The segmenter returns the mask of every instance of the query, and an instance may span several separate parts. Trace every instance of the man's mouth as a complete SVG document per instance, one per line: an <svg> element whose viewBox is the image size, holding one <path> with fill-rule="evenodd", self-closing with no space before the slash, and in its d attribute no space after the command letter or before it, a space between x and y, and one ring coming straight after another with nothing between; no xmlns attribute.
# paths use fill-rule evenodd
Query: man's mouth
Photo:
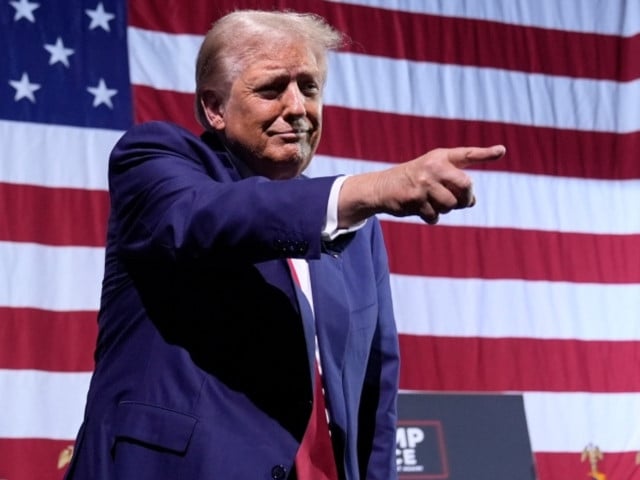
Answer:
<svg viewBox="0 0 640 480"><path fill-rule="evenodd" d="M283 139L287 140L296 141L306 136L310 131L305 129L296 130L279 131L270 133L271 136L277 136Z"/></svg>

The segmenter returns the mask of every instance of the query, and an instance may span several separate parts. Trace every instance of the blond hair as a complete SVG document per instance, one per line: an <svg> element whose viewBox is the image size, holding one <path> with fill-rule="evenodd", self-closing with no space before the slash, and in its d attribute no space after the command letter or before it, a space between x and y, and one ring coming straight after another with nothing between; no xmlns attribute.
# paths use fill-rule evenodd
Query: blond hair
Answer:
<svg viewBox="0 0 640 480"><path fill-rule="evenodd" d="M196 90L195 107L197 120L206 129L210 128L202 103L204 91L212 91L221 103L227 100L233 80L244 68L254 52L267 49L278 40L302 40L308 44L316 56L322 69L323 79L326 74L326 55L329 50L335 50L344 44L346 37L327 23L323 18L315 14L286 11L237 10L222 17L214 23L205 37L198 54L196 64Z"/></svg>

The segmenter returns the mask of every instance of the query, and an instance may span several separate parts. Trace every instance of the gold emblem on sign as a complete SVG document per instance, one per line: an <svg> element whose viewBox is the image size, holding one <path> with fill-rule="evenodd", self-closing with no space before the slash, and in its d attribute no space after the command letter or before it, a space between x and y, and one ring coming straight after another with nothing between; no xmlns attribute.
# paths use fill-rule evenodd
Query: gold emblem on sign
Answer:
<svg viewBox="0 0 640 480"><path fill-rule="evenodd" d="M58 469L65 468L70 462L73 455L73 451L74 449L73 445L69 445L60 452L57 465Z"/></svg>

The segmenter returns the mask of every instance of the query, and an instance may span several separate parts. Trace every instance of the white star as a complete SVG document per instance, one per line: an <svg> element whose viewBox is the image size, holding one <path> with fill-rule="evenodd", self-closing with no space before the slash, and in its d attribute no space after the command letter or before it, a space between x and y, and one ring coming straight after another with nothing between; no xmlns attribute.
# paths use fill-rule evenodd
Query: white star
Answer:
<svg viewBox="0 0 640 480"><path fill-rule="evenodd" d="M25 71L19 81L15 80L10 80L9 83L16 91L15 95L14 100L17 101L23 98L27 98L33 103L35 103L35 99L34 92L41 88L40 84L30 83L28 75Z"/></svg>
<svg viewBox="0 0 640 480"><path fill-rule="evenodd" d="M53 65L57 62L61 62L67 67L69 67L69 62L68 57L74 53L74 49L69 49L64 47L62 40L59 36L55 44L45 44L44 47L51 55L49 62L49 65Z"/></svg>
<svg viewBox="0 0 640 480"><path fill-rule="evenodd" d="M38 3L30 3L29 0L20 0L18 1L11 1L10 3L16 10L14 21L18 21L19 19L24 18L33 23L35 23L35 18L32 12L40 6Z"/></svg>
<svg viewBox="0 0 640 480"><path fill-rule="evenodd" d="M88 29L93 30L94 28L101 27L106 31L110 31L109 23L108 22L115 18L114 14L106 12L104 9L102 2L100 2L97 6L95 10L86 9L85 11L87 15L91 18L91 22Z"/></svg>
<svg viewBox="0 0 640 480"><path fill-rule="evenodd" d="M113 108L111 97L117 94L117 89L108 89L103 79L101 78L98 85L95 87L87 87L87 90L94 96L93 107L96 107L104 103L106 105L110 108Z"/></svg>

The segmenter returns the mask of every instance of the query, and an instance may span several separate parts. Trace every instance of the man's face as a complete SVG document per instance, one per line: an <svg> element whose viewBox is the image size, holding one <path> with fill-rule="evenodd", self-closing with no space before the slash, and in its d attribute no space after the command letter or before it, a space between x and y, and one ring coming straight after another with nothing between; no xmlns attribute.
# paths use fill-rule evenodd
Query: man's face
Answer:
<svg viewBox="0 0 640 480"><path fill-rule="evenodd" d="M304 43L287 42L270 46L265 46L246 62L246 67L233 81L227 101L218 107L212 126L223 133L230 147L251 169L254 173L274 179L294 178L306 168L316 150L321 134L322 95L323 72L316 58Z"/></svg>

